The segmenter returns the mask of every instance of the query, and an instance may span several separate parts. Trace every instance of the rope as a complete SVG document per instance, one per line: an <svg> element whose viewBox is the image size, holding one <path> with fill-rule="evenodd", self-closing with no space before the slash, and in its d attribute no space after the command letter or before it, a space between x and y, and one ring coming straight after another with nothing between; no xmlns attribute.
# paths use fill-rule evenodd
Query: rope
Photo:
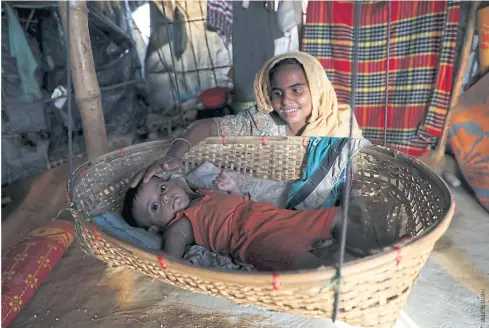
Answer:
<svg viewBox="0 0 489 328"><path fill-rule="evenodd" d="M70 2L66 2L66 31L65 35L66 57L67 83L67 91L68 121L68 178L67 176L68 184L68 195L71 203L71 195L70 195L72 179L73 153L72 128L72 108L71 108L72 76L70 54L70 14Z"/></svg>
<svg viewBox="0 0 489 328"><path fill-rule="evenodd" d="M189 21L187 20L186 19L185 23L188 24L188 28L190 39L190 44L193 58L195 67L197 68L198 66L197 58L196 56L195 47L193 42L192 27L191 29L192 24L187 22ZM201 72L197 71L197 81L199 86L201 86L202 85L200 77L200 73ZM188 7L188 1L185 1L185 9L187 13L189 12ZM189 71L186 72L189 73Z"/></svg>
<svg viewBox="0 0 489 328"><path fill-rule="evenodd" d="M350 190L351 190L351 155L353 151L351 142L353 127L353 122L355 107L357 87L358 44L359 30L359 25L361 17L361 2L355 2L355 13L353 42L353 59L352 82L352 91L350 97L351 114L350 117L350 126L348 144L349 148L348 158L350 159L347 163L345 168L346 174L346 179L343 192L344 197L343 218L340 245L340 256L336 275L337 285L335 289L334 308L332 321L336 322L339 310L340 296L340 292L342 280L342 268L344 261L344 257L346 244L348 211Z"/></svg>
<svg viewBox="0 0 489 328"><path fill-rule="evenodd" d="M179 89L177 76L176 73L176 68L173 53L172 41L171 39L169 30L168 25L168 17L166 13L165 5L163 3L162 7L164 16L165 16L165 28L168 39L171 60L173 72L175 80L175 84L177 101L177 108L180 109L182 116L184 113L183 114L183 109L181 106L181 102Z"/></svg>
<svg viewBox="0 0 489 328"><path fill-rule="evenodd" d="M385 76L386 82L385 100L384 123L384 142L383 144L385 148L387 145L387 117L388 113L389 87L389 67L390 53L390 49L391 15L391 1L388 1L388 10L387 33L387 38L386 61L386 78Z"/></svg>
<svg viewBox="0 0 489 328"><path fill-rule="evenodd" d="M133 23L132 15L129 3L129 0L124 0L125 9L125 13L124 18L126 19L131 37L135 40L136 40ZM146 79L145 72L145 64L144 60L138 60L141 65L141 69L140 70L141 74L141 78L144 80ZM139 55L138 58L139 59Z"/></svg>
<svg viewBox="0 0 489 328"><path fill-rule="evenodd" d="M204 33L204 37L209 58L212 70L212 72L216 88L218 86L218 82L215 70L215 65L214 65L210 49L207 34L207 23L205 20L204 25L205 26ZM201 0L200 2L199 0L200 13L201 12L202 17L204 17L204 13Z"/></svg>

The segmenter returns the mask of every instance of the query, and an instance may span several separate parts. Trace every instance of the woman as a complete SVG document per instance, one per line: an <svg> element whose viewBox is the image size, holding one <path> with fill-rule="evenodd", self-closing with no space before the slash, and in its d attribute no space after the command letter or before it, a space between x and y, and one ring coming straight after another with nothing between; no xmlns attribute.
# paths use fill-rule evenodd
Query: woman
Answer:
<svg viewBox="0 0 489 328"><path fill-rule="evenodd" d="M180 168L184 154L197 143L211 136L315 136L348 137L350 132L350 120L351 110L348 105L338 105L336 94L322 66L316 58L304 52L294 52L276 56L267 62L257 76L254 87L257 106L240 114L201 120L197 121L190 125L184 136L175 140L168 151L167 155L136 176L130 185L134 187L143 179L146 183L153 175L166 171L174 171ZM361 137L362 132L359 128L355 118L353 118L352 137L356 138Z"/></svg>

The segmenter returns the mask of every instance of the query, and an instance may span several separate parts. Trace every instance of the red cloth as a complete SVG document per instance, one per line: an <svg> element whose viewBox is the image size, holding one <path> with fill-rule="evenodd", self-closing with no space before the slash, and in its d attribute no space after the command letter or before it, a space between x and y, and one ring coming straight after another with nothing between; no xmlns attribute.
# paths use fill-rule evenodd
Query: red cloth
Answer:
<svg viewBox="0 0 489 328"><path fill-rule="evenodd" d="M74 232L73 223L66 221L58 220L56 221L50 221L42 226L29 232L24 239L19 242L9 250L2 260L2 327L7 327L33 295L37 289L71 244L74 239Z"/></svg>
<svg viewBox="0 0 489 328"><path fill-rule="evenodd" d="M331 234L336 208L296 211L280 209L270 204L254 202L243 196L217 194L212 191L203 191L205 196L200 202L179 213L172 224L184 215L190 219L194 233L196 244L203 246L216 253L231 255L235 259L253 265L259 270L277 271L291 269L293 257L299 253L313 249L315 243L321 240L332 238Z"/></svg>

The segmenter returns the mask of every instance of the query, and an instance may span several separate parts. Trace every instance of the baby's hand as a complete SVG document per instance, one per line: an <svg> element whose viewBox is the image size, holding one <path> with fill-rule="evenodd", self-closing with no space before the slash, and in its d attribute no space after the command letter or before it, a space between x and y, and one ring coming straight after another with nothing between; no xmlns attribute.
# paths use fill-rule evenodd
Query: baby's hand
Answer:
<svg viewBox="0 0 489 328"><path fill-rule="evenodd" d="M216 178L217 179L213 181L214 184L219 190L231 193L232 194L241 194L241 190L237 184L226 172L222 171L221 172Z"/></svg>

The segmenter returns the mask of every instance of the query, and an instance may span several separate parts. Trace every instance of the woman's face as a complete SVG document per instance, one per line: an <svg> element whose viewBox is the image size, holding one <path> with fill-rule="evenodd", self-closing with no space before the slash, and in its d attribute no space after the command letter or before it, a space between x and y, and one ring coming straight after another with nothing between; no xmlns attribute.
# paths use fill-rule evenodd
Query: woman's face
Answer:
<svg viewBox="0 0 489 328"><path fill-rule="evenodd" d="M280 117L290 125L306 124L309 117L312 111L312 101L307 79L303 70L298 64L286 64L277 68L272 77L271 82L272 91L271 98L273 109L278 113Z"/></svg>

